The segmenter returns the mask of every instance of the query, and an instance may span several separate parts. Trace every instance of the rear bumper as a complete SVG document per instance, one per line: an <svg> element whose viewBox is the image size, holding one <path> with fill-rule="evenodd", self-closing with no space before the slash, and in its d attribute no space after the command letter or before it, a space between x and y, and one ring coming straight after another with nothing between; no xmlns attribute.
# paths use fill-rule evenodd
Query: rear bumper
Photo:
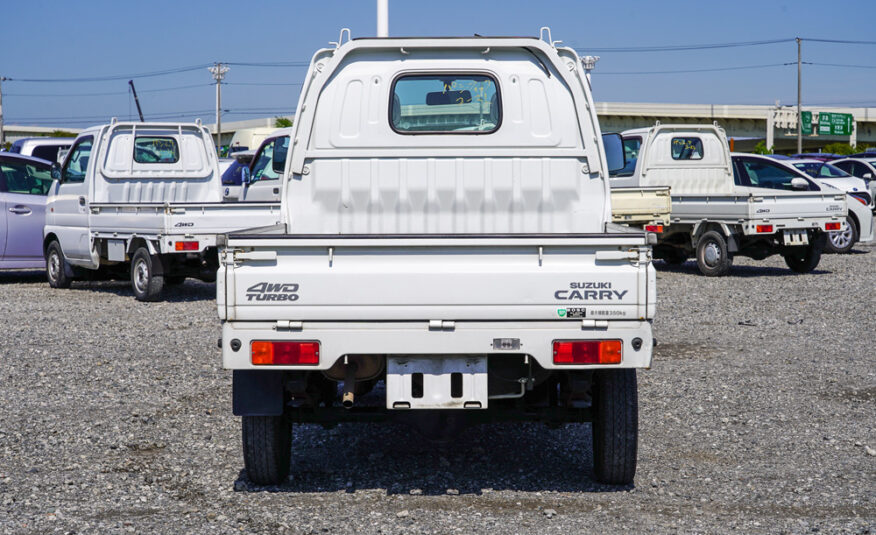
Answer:
<svg viewBox="0 0 876 535"><path fill-rule="evenodd" d="M651 324L647 321L582 321L553 321L455 322L451 328L447 321L442 328L430 327L429 322L305 322L296 330L287 330L286 325L275 322L225 322L222 331L223 368L238 370L259 369L290 370L326 370L344 355L428 355L437 358L453 355L515 355L526 354L535 359L542 368L549 370L570 370L620 368L649 368L651 364L653 341ZM252 340L295 341L320 341L319 365L303 366L254 366L251 362L251 344ZM622 340L622 363L615 365L554 365L552 351L555 340ZM519 349L493 348L493 341L498 338L518 340Z"/></svg>

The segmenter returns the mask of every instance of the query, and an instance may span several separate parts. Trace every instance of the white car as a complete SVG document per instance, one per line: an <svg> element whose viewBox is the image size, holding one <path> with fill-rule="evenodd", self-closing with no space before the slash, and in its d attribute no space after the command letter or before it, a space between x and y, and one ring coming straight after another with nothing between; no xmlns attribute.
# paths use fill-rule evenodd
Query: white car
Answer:
<svg viewBox="0 0 876 535"><path fill-rule="evenodd" d="M831 161L831 164L854 176L865 180L868 184L869 191L872 198L876 198L876 153L872 157L858 156Z"/></svg>
<svg viewBox="0 0 876 535"><path fill-rule="evenodd" d="M848 199L848 207L847 224L843 230L828 232L828 241L826 245L826 251L837 253L848 253L857 242L868 242L874 239L873 219L872 215L873 201L864 180L850 175L841 169L830 164L816 160L792 160L786 162L816 181L823 188L846 191Z"/></svg>

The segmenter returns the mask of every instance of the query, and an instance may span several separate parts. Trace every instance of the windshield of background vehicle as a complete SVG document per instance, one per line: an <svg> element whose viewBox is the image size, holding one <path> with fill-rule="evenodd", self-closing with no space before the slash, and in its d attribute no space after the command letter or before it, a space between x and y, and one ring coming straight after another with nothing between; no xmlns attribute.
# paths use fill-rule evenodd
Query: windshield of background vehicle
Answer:
<svg viewBox="0 0 876 535"><path fill-rule="evenodd" d="M849 177L851 175L833 165L819 162L814 162L808 163L801 162L792 164L798 169L815 178L832 178Z"/></svg>

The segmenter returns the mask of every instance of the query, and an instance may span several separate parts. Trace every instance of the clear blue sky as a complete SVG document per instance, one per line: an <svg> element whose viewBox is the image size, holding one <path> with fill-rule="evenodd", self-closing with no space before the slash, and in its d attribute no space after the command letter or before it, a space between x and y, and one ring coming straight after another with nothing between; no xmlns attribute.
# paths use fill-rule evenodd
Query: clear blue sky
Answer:
<svg viewBox="0 0 876 535"><path fill-rule="evenodd" d="M5 123L80 126L102 122L111 116L128 117L136 113L127 90L127 81L32 83L15 79L98 77L159 71L215 62L308 62L314 51L337 39L340 27L350 27L354 37L375 35L375 0L324 0L312 2L286 0L220 1L168 0L130 1L109 0L85 1L6 0L0 6L3 25L0 35L0 75L13 79L3 83ZM458 35L536 35L540 26L551 26L554 38L583 52L596 48L726 43L803 37L827 39L876 41L876 1L712 1L573 1L499 0L422 2L409 0L390 0L390 36ZM728 104L796 103L796 64L724 71L665 74L616 74L633 72L711 69L796 62L796 44L788 42L758 46L663 52L594 52L602 57L594 74L595 98L600 101L660 102ZM876 106L876 46L803 42L803 61L865 67L804 65L804 105ZM254 67L232 65L223 94L224 121L294 113L304 66ZM203 67L194 71L134 79L146 117L213 120L214 94L209 73Z"/></svg>

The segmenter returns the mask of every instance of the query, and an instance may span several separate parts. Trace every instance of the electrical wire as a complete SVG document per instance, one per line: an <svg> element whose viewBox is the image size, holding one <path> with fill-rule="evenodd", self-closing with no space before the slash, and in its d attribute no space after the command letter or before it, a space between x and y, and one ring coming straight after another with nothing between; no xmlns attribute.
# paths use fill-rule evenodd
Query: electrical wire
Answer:
<svg viewBox="0 0 876 535"><path fill-rule="evenodd" d="M204 64L150 72L133 74L75 78L29 78L7 77L7 81L26 82L43 82L47 83L62 82L94 82L118 80L141 78L167 75L198 70L211 66L213 64Z"/></svg>
<svg viewBox="0 0 876 535"><path fill-rule="evenodd" d="M638 46L636 47L576 47L575 50L582 51L589 53L596 52L600 52L604 53L611 52L621 53L632 52L659 52L678 51L701 50L742 47L767 45L780 43L795 42L793 38L767 40L720 43L689 45Z"/></svg>
<svg viewBox="0 0 876 535"><path fill-rule="evenodd" d="M30 94L16 93L6 94L3 96L26 97L24 98L35 97L85 97L102 96L125 95L130 95L130 87L127 91L121 92L75 93L77 94L49 93ZM210 83L197 84L164 88L146 89L141 89L138 93L148 93L170 91L201 87L212 86L216 84Z"/></svg>
<svg viewBox="0 0 876 535"><path fill-rule="evenodd" d="M690 73L707 72L728 71L765 68L792 65L797 63L780 63L727 67L696 69L671 70L661 71L606 71L602 72L595 70L593 74L597 76L606 75L641 75L664 74Z"/></svg>

